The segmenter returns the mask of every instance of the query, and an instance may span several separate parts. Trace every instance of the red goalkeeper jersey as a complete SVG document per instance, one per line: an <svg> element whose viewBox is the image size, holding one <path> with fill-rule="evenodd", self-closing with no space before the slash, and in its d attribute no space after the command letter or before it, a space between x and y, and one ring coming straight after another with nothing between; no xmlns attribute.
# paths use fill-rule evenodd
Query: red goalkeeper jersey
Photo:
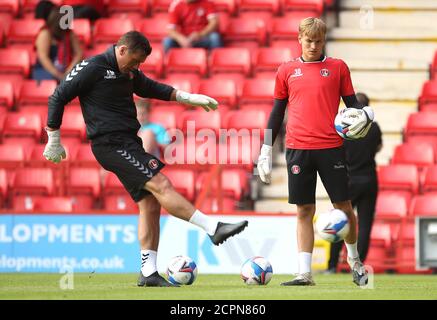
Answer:
<svg viewBox="0 0 437 320"><path fill-rule="evenodd" d="M295 59L280 66L276 76L274 99L288 99L288 118L286 126L286 147L293 149L323 149L341 146L343 142L342 138L336 133L334 126L334 120L338 110L341 96L349 96L355 94L348 67L343 60L326 57L322 60L314 62L305 62L300 58Z"/></svg>

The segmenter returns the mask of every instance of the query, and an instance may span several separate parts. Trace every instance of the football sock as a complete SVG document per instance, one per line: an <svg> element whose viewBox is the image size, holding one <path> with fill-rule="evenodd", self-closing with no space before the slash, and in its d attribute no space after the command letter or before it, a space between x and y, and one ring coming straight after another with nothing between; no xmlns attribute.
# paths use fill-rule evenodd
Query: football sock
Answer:
<svg viewBox="0 0 437 320"><path fill-rule="evenodd" d="M311 267L312 253L304 252L299 252L298 255L299 270L299 274L310 273L311 273Z"/></svg>
<svg viewBox="0 0 437 320"><path fill-rule="evenodd" d="M141 270L142 274L146 277L152 274L157 271L156 261L157 255L157 251L149 250L141 250Z"/></svg>
<svg viewBox="0 0 437 320"><path fill-rule="evenodd" d="M352 244L345 243L347 250L348 257L354 259L358 258L359 256L357 249L357 242L356 242Z"/></svg>
<svg viewBox="0 0 437 320"><path fill-rule="evenodd" d="M217 225L218 222L214 219L204 214L200 211L196 210L191 217L189 221L191 223L201 228L207 233L210 235L214 235L215 231L216 231Z"/></svg>

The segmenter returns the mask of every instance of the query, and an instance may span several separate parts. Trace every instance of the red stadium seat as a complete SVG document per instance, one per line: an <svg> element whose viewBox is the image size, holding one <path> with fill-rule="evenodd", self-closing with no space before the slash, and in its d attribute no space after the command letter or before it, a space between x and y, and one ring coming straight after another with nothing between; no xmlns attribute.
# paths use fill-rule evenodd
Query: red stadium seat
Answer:
<svg viewBox="0 0 437 320"><path fill-rule="evenodd" d="M102 18L97 20L96 19L93 36L95 43L116 43L121 36L127 32L134 30L134 24L130 19Z"/></svg>
<svg viewBox="0 0 437 320"><path fill-rule="evenodd" d="M220 14L224 12L229 14L231 15L235 15L237 12L237 0L214 0L215 8L216 10L220 12Z"/></svg>
<svg viewBox="0 0 437 320"><path fill-rule="evenodd" d="M83 143L78 146L75 153L74 160L72 163L73 166L87 167L91 167L100 168L100 165L95 158L94 154L92 152L90 144L87 143Z"/></svg>
<svg viewBox="0 0 437 320"><path fill-rule="evenodd" d="M33 211L46 212L55 212L66 213L73 212L73 208L72 199L69 197L65 197L59 196L61 197L35 197L33 201Z"/></svg>
<svg viewBox="0 0 437 320"><path fill-rule="evenodd" d="M67 186L66 184L67 195L91 195L95 198L99 198L101 189L100 182L100 174L99 169L91 168L79 168L75 167L70 169L68 181Z"/></svg>
<svg viewBox="0 0 437 320"><path fill-rule="evenodd" d="M41 104L42 105L48 105L48 99L53 93L57 85L56 80L43 80L39 82L35 80L24 80L20 92L19 100L18 102L20 106L32 104L33 105Z"/></svg>
<svg viewBox="0 0 437 320"><path fill-rule="evenodd" d="M280 12L280 1L278 0L240 0L239 5L240 13L246 11L268 11L277 14Z"/></svg>
<svg viewBox="0 0 437 320"><path fill-rule="evenodd" d="M240 47L255 48L265 45L266 41L266 27L264 21L256 18L253 19L237 18L230 19L225 33L224 34L224 39L226 46L236 45Z"/></svg>
<svg viewBox="0 0 437 320"><path fill-rule="evenodd" d="M436 193L437 191L437 165L433 165L426 168L425 167L424 176L424 180L422 185L421 190L424 193L431 192Z"/></svg>
<svg viewBox="0 0 437 320"><path fill-rule="evenodd" d="M286 11L298 11L296 10L304 11L309 11L312 13L307 16L315 16L313 15L319 16L323 13L324 7L324 0L283 0L283 9Z"/></svg>
<svg viewBox="0 0 437 320"><path fill-rule="evenodd" d="M181 120L180 127L184 132L188 134L192 133L194 134L200 130L205 129L209 129L214 130L216 137L218 138L219 131L221 127L221 120L220 113L216 112L211 112L211 114L206 112L201 108L201 109L184 111L180 117ZM195 132L191 132L192 129L195 129Z"/></svg>
<svg viewBox="0 0 437 320"><path fill-rule="evenodd" d="M168 18L163 16L157 16L159 17L154 17L142 20L140 24L140 30L147 38L151 43L161 43L164 38L168 36Z"/></svg>
<svg viewBox="0 0 437 320"><path fill-rule="evenodd" d="M195 193L195 171L188 169L181 169L175 168L165 167L162 171L167 177L171 182L174 188L191 202L194 201Z"/></svg>
<svg viewBox="0 0 437 320"><path fill-rule="evenodd" d="M207 71L207 56L206 49L200 48L174 48L169 50L167 57L167 62L166 69L167 73L194 73L202 76L206 75Z"/></svg>
<svg viewBox="0 0 437 320"><path fill-rule="evenodd" d="M434 194L427 194L423 195L418 195L413 198L410 209L410 215L415 216L436 216L437 218L437 196Z"/></svg>
<svg viewBox="0 0 437 320"><path fill-rule="evenodd" d="M375 273L380 273L388 271L393 269L391 265L388 261L390 258L388 254L386 249L382 247L374 246L370 245L365 262L366 265L368 265L372 266L374 274Z"/></svg>
<svg viewBox="0 0 437 320"><path fill-rule="evenodd" d="M293 56L291 48L259 48L255 59L254 66L254 70L255 74L263 72L276 72L279 66L283 63L291 60Z"/></svg>
<svg viewBox="0 0 437 320"><path fill-rule="evenodd" d="M221 179L221 184L223 195L232 199L237 200L241 200L248 195L249 191L249 183L247 174L244 170L238 169L223 169ZM208 172L202 172L198 177L196 183L196 189L198 193L206 187L205 184L208 176ZM212 189L214 193L212 194L216 194L217 184L213 183Z"/></svg>
<svg viewBox="0 0 437 320"><path fill-rule="evenodd" d="M134 212L135 213L139 211L138 206L128 194L124 195L113 195L105 196L103 200L103 208L104 210L113 211Z"/></svg>
<svg viewBox="0 0 437 320"><path fill-rule="evenodd" d="M391 190L406 191L412 194L417 194L419 190L419 177L417 168L413 165L401 164L391 165L378 167L378 182L380 190Z"/></svg>
<svg viewBox="0 0 437 320"><path fill-rule="evenodd" d="M165 78L165 83L170 85L174 87L176 89L185 91L190 92L198 92L199 86L200 81L197 81L193 79L184 77L183 75L177 74L171 74Z"/></svg>
<svg viewBox="0 0 437 320"><path fill-rule="evenodd" d="M298 41L299 25L301 20L309 16L304 12L295 11L297 12L286 13L288 14L283 17L278 17L273 20L272 24L271 41L282 40L291 40Z"/></svg>
<svg viewBox="0 0 437 320"><path fill-rule="evenodd" d="M237 108L237 89L234 81L230 80L223 80L219 81L212 79L202 80L199 87L199 93L207 95L213 97L221 104L227 105L233 108Z"/></svg>
<svg viewBox="0 0 437 320"><path fill-rule="evenodd" d="M74 19L73 22L73 29L75 34L78 38L81 43L86 47L88 47L91 43L91 27L90 20L86 19Z"/></svg>
<svg viewBox="0 0 437 320"><path fill-rule="evenodd" d="M173 105L171 106L159 106L151 109L149 117L150 122L157 123L163 126L167 129L178 128L178 120L181 114L185 109L185 107L181 105Z"/></svg>
<svg viewBox="0 0 437 320"><path fill-rule="evenodd" d="M25 161L26 157L24 150L25 146L17 144L0 144L0 167L16 168L22 165L22 162Z"/></svg>
<svg viewBox="0 0 437 320"><path fill-rule="evenodd" d="M433 149L434 150L435 158L437 158L437 135L430 135L424 134L426 135L409 135L404 138L406 138L406 142L410 144L416 144L420 145L422 144L426 144L430 145Z"/></svg>
<svg viewBox="0 0 437 320"><path fill-rule="evenodd" d="M18 0L2 0L0 3L0 12L3 13L8 13L14 16L16 16L17 15L19 11L20 1Z"/></svg>
<svg viewBox="0 0 437 320"><path fill-rule="evenodd" d="M249 49L245 48L218 48L213 50L212 50L211 54L209 67L212 74L221 73L240 73L246 76L251 76L251 60L250 53Z"/></svg>
<svg viewBox="0 0 437 320"><path fill-rule="evenodd" d="M380 193L377 198L376 207L376 214L377 218L383 218L387 217L402 218L407 216L408 212L408 207L406 199L400 195L394 193L390 194L384 193Z"/></svg>
<svg viewBox="0 0 437 320"><path fill-rule="evenodd" d="M11 191L12 195L46 195L50 196L54 194L53 171L49 168L19 168L16 172L13 183L11 187Z"/></svg>
<svg viewBox="0 0 437 320"><path fill-rule="evenodd" d="M40 116L36 114L31 114L24 111L14 113L9 113L5 121L3 133L3 137L28 137L32 138L36 141L40 141L41 137L42 129L42 125Z"/></svg>
<svg viewBox="0 0 437 320"><path fill-rule="evenodd" d="M219 212L219 206L218 201L216 198L212 197L207 197L204 201L200 206L199 208L202 212L211 213L218 213L223 214L223 212L232 212L236 210L236 203L234 199L233 198L225 197L222 198L222 208Z"/></svg>
<svg viewBox="0 0 437 320"><path fill-rule="evenodd" d="M393 164L412 164L417 166L420 170L427 166L434 164L435 160L434 154L434 150L432 146L426 143L420 144L405 143L401 145L398 145L395 149L392 161Z"/></svg>
<svg viewBox="0 0 437 320"><path fill-rule="evenodd" d="M82 113L80 107L71 106L66 108L65 109L61 129L61 133L63 137L76 137L85 140L86 138L86 128Z"/></svg>
<svg viewBox="0 0 437 320"><path fill-rule="evenodd" d="M170 3L171 5L172 0L151 0L151 10L153 15L155 15L157 13L166 12L167 14L169 7Z"/></svg>
<svg viewBox="0 0 437 320"><path fill-rule="evenodd" d="M163 70L163 54L162 50L158 49L153 49L151 54L149 55L144 63L140 64L140 70L144 73L149 77L154 78L160 78L162 74Z"/></svg>
<svg viewBox="0 0 437 320"><path fill-rule="evenodd" d="M16 44L34 44L35 41L40 29L44 26L44 20L40 19L25 19L23 20L12 20L7 34L6 41L7 45Z"/></svg>
<svg viewBox="0 0 437 320"><path fill-rule="evenodd" d="M272 27L272 22L274 18L274 14L272 12L266 11L240 11L239 16L238 14L238 19L245 20L258 20L263 22L265 27L266 37L265 41L266 39L267 41L267 35L271 33ZM228 44L232 47L242 47L237 43L239 42L231 42ZM259 48L259 45L254 46ZM223 33L226 33L226 29L225 32ZM244 43L243 46L245 46Z"/></svg>
<svg viewBox="0 0 437 320"><path fill-rule="evenodd" d="M147 15L148 11L148 5L149 5L148 1L140 0L109 0L107 10L109 14L117 12L124 12L122 13L131 12L137 12L144 16Z"/></svg>
<svg viewBox="0 0 437 320"><path fill-rule="evenodd" d="M264 130L267 126L268 116L264 111L260 110L239 110L233 112L229 114L227 118L226 129L235 129L241 133L247 130L247 134L251 135L254 139L258 133L261 140L264 136Z"/></svg>
<svg viewBox="0 0 437 320"><path fill-rule="evenodd" d="M437 112L437 102L431 102L423 105L419 105L419 108L420 112Z"/></svg>
<svg viewBox="0 0 437 320"><path fill-rule="evenodd" d="M4 203L8 197L8 184L7 173L5 169L0 168L0 207L4 207Z"/></svg>
<svg viewBox="0 0 437 320"><path fill-rule="evenodd" d="M212 74L209 79L212 79L216 81L227 80L225 81L230 80L234 82L236 86L237 90L237 96L239 99L242 95L243 88L246 77L244 73L235 73L231 72L217 73Z"/></svg>
<svg viewBox="0 0 437 320"><path fill-rule="evenodd" d="M381 247L387 249L385 250L389 250L392 246L392 244L391 229L389 224L376 220L373 225L372 228L370 240L371 246Z"/></svg>
<svg viewBox="0 0 437 320"><path fill-rule="evenodd" d="M0 106L3 106L7 108L7 109L11 109L13 107L14 103L14 89L13 84L9 81L5 79L0 79Z"/></svg>
<svg viewBox="0 0 437 320"><path fill-rule="evenodd" d="M422 89L421 94L419 98L419 109L424 105L429 103L433 103L437 102L437 81L435 78L434 80L430 80L424 83Z"/></svg>
<svg viewBox="0 0 437 320"><path fill-rule="evenodd" d="M256 103L261 104L273 104L273 98L275 83L275 79L263 78L259 79L247 79L244 84L242 96L240 100L240 104L249 104L247 103L254 104Z"/></svg>
<svg viewBox="0 0 437 320"><path fill-rule="evenodd" d="M0 74L18 74L24 77L28 77L30 72L30 59L29 54L27 50L23 49L7 48L9 49L0 49Z"/></svg>
<svg viewBox="0 0 437 320"><path fill-rule="evenodd" d="M435 112L421 112L410 114L408 118L407 124L405 128L405 132L406 136L417 135L435 135L437 138L437 111Z"/></svg>
<svg viewBox="0 0 437 320"><path fill-rule="evenodd" d="M88 195L74 195L70 196L72 203L73 207L73 211L79 211L84 212L92 210L94 207L94 199L92 196Z"/></svg>

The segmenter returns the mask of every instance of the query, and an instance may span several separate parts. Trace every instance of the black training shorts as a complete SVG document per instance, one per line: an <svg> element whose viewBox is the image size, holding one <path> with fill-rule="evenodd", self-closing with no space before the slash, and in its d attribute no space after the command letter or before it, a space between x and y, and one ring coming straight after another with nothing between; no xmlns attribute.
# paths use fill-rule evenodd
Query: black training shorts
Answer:
<svg viewBox="0 0 437 320"><path fill-rule="evenodd" d="M144 184L148 181L162 169L164 165L160 160L144 151L141 138L133 134L124 134L118 133L116 134L109 134L93 139L91 145L94 156L103 168L116 174L119 179L134 201L137 202L145 197L151 193L144 189Z"/></svg>
<svg viewBox="0 0 437 320"><path fill-rule="evenodd" d="M286 149L286 157L288 176L289 198L289 203L301 205L306 204L315 204L317 173L318 172L332 203L345 201L350 199L348 191L348 183L349 179L346 165L344 148L342 146L337 148L308 150Z"/></svg>

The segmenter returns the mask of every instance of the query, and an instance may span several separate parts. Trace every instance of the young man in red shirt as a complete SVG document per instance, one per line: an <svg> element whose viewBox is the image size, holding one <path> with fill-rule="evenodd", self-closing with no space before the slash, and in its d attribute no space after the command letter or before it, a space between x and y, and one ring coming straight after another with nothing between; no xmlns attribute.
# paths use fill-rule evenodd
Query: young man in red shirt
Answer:
<svg viewBox="0 0 437 320"><path fill-rule="evenodd" d="M368 106L361 110L364 106L358 103L352 84L348 67L342 60L324 56L323 49L325 44L326 26L322 20L315 18L306 18L301 21L299 28L299 41L302 46L302 56L280 66L276 75L274 107L269 119L268 128L271 132L271 137L267 136L262 147L257 166L261 180L266 183L270 183L272 145L282 124L286 107L288 103L288 118L286 126L286 154L289 185L289 203L297 204L297 231L299 274L294 280L280 284L285 286L302 285L314 285L311 270L311 262L314 243L313 218L316 210L315 201L316 178L318 172L334 206L347 214L350 224L350 231L345 240L348 253L348 261L352 270L354 282L358 285L367 284L367 274L357 252L357 243L356 220L348 192L348 178L342 139L336 132L334 124L341 96L347 106L346 113L355 117L355 121L349 127L349 137L360 137L366 134L373 119L373 112Z"/></svg>
<svg viewBox="0 0 437 320"><path fill-rule="evenodd" d="M202 47L208 49L218 48L223 46L220 34L218 32L218 16L213 2L208 0L174 0L169 7L169 36L162 41L165 53L171 48L175 48L180 47L184 48L191 47Z"/></svg>

